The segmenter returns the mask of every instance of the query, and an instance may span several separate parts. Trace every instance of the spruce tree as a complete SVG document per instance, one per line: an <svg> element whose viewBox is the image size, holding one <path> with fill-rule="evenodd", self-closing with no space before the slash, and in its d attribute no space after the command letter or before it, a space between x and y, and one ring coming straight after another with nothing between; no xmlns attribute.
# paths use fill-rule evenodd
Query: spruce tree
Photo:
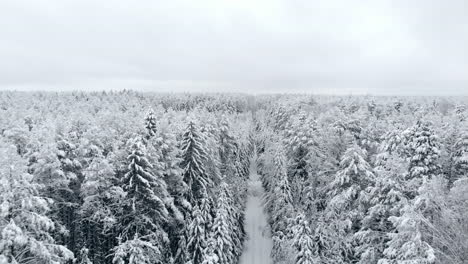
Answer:
<svg viewBox="0 0 468 264"><path fill-rule="evenodd" d="M227 119L224 115L220 121L219 128L219 154L221 166L221 174L226 175L227 166L234 160L231 160L235 157L237 146L235 139L231 134L231 128Z"/></svg>
<svg viewBox="0 0 468 264"><path fill-rule="evenodd" d="M151 165L146 156L146 149L139 138L130 141L131 153L128 157L128 170L122 180L123 189L127 192L124 203L124 209L121 223L122 223L124 239L133 237L135 241L131 242L124 241L119 247L128 248L128 245L138 245L146 243L145 240L150 242L162 252L158 261L162 262L167 261L166 256L169 250L167 234L163 227L169 222L169 213L166 207L165 201L169 195L167 191L165 183L160 175L155 175Z"/></svg>
<svg viewBox="0 0 468 264"><path fill-rule="evenodd" d="M290 186L287 175L286 170L285 158L284 153L281 149L277 149L276 154L274 160L275 164L274 173L274 181L275 179L274 187L269 195L268 200L267 206L269 207L271 217L272 225L272 231L274 235L278 232L286 235L287 230L286 226L289 220L292 215L293 210L292 205L292 200Z"/></svg>
<svg viewBox="0 0 468 264"><path fill-rule="evenodd" d="M202 264L220 264L219 259L219 258L215 252L216 248L215 249L216 245L215 239L211 238L210 238L208 242L207 248L205 250L205 257Z"/></svg>
<svg viewBox="0 0 468 264"><path fill-rule="evenodd" d="M204 191L208 189L208 187L212 186L212 180L208 174L205 165L208 160L208 155L204 143L204 136L197 130L195 123L190 122L183 136L181 149L182 151L182 157L181 166L183 169L184 182L188 185L189 190L187 193L187 199L193 204L200 198L202 197Z"/></svg>
<svg viewBox="0 0 468 264"><path fill-rule="evenodd" d="M360 229L360 223L362 219L362 215L365 210L362 194L366 187L373 183L375 176L371 168L366 159L366 152L356 144L352 144L345 152L340 163L340 168L330 186L330 194L331 198L326 209L326 215L332 222L334 232L335 240L334 250L337 250L345 263L355 261L356 257L352 243L352 234Z"/></svg>
<svg viewBox="0 0 468 264"><path fill-rule="evenodd" d="M428 243L423 240L423 235L421 231L423 218L411 205L406 205L402 211L402 216L393 216L389 218L393 223L398 231L390 234L390 240L387 244L387 247L384 251L384 258L380 259L378 263L381 264L396 264L403 263L426 264L430 264L435 263L436 259L434 250Z"/></svg>
<svg viewBox="0 0 468 264"><path fill-rule="evenodd" d="M290 127L285 132L285 140L286 151L288 158L288 177L291 187L293 203L304 206L306 196L304 192L308 188L310 168L314 166L313 162L315 162L320 154L316 140L316 123L304 113L300 113L298 118L294 119Z"/></svg>
<svg viewBox="0 0 468 264"><path fill-rule="evenodd" d="M387 244L390 239L388 234L393 233L395 229L392 222L388 219L400 215L400 211L407 201L403 193L403 177L406 167L404 166L405 161L401 158L393 154L388 156L382 164L375 169L376 173L376 178L375 183L367 187L362 196L367 203L367 209L362 219L360 228L358 232L354 233L354 239L356 243L356 252L359 264L368 264L377 263L378 260L383 257L383 252L387 246Z"/></svg>
<svg viewBox="0 0 468 264"><path fill-rule="evenodd" d="M319 264L323 262L319 254L320 249L314 240L314 237L309 225L309 223L305 218L304 214L299 213L294 222L293 231L292 229L293 237L293 246L295 250L296 254L295 259L295 264Z"/></svg>
<svg viewBox="0 0 468 264"><path fill-rule="evenodd" d="M427 122L419 121L414 126L406 130L403 134L404 136L405 152L409 160L408 172L405 178L408 198L412 199L416 196L419 188L422 184L424 178L429 179L441 172L438 162L440 151L439 141L433 130L431 128L431 124Z"/></svg>
<svg viewBox="0 0 468 264"><path fill-rule="evenodd" d="M148 139L156 135L157 131L157 125L156 118L152 109L150 109L146 115L145 120L145 127L147 131L147 136L146 134L147 139Z"/></svg>
<svg viewBox="0 0 468 264"><path fill-rule="evenodd" d="M203 214L198 205L193 207L192 220L188 227L187 234L187 250L188 252L186 261L191 261L192 264L202 264L205 259L205 250L207 246L207 242L208 238L207 233L210 230L206 230L206 220L203 216Z"/></svg>
<svg viewBox="0 0 468 264"><path fill-rule="evenodd" d="M160 247L156 246L150 241L145 240L139 238L137 233L132 238L124 241L120 238L119 244L113 250L113 256L112 263L115 264L166 264L171 262L163 261L163 255Z"/></svg>
<svg viewBox="0 0 468 264"><path fill-rule="evenodd" d="M4 263L25 263L29 262L38 263L62 263L72 260L74 257L72 252L64 246L57 244L53 237L53 233L56 229L56 225L52 219L48 216L53 201L42 196L39 191L43 186L35 182L32 175L27 172L26 162L18 155L15 147L0 141L0 184L0 260Z"/></svg>
<svg viewBox="0 0 468 264"><path fill-rule="evenodd" d="M238 239L235 233L235 225L234 220L235 215L231 214L233 210L232 209L232 201L230 197L228 187L226 183L222 183L220 188L215 215L211 232L211 236L214 241L214 251L218 258L219 264L226 264L235 263L236 257L236 242L233 240Z"/></svg>
<svg viewBox="0 0 468 264"><path fill-rule="evenodd" d="M451 185L457 180L467 175L468 175L468 133L463 133L455 142L454 148L454 152L452 158L454 165L454 169L452 177L449 180L449 184Z"/></svg>

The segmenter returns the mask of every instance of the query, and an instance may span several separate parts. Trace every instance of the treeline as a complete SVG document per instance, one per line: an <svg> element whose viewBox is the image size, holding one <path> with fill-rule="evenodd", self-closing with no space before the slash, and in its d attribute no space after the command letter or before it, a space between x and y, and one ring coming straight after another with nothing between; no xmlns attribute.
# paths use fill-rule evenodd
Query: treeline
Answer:
<svg viewBox="0 0 468 264"><path fill-rule="evenodd" d="M430 98L312 97L289 96L281 97L270 96L262 99L255 119L259 157L259 169L266 192L265 207L268 213L274 246L272 256L274 263L320 264L327 263L398 264L402 263L423 264L433 263L456 264L468 263L468 135L465 105L460 99L448 98Z"/></svg>
<svg viewBox="0 0 468 264"><path fill-rule="evenodd" d="M246 107L248 97L240 95L232 95L228 99L215 95L180 96L170 95L142 94L130 91L103 93L26 93L6 92L0 93L0 263L139 263L184 264L237 263L242 251L245 232L243 228L246 187L253 145L251 137L251 116Z"/></svg>

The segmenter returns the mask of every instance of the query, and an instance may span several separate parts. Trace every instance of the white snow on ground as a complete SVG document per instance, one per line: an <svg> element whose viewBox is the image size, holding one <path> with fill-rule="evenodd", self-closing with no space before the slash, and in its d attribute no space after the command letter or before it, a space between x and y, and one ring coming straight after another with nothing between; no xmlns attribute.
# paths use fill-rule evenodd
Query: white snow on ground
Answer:
<svg viewBox="0 0 468 264"><path fill-rule="evenodd" d="M270 254L272 247L272 243L267 222L267 217L263 211L263 207L261 201L263 190L258 174L256 172L256 163L254 158L250 170L249 196L247 201L245 229L248 236L245 246L244 252L241 258L240 264L271 264Z"/></svg>

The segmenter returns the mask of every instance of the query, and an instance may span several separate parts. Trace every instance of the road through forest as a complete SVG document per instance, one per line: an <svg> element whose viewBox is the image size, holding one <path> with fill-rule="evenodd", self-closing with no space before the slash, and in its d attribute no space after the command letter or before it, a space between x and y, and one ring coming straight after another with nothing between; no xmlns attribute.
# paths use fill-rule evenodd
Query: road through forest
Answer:
<svg viewBox="0 0 468 264"><path fill-rule="evenodd" d="M257 173L256 158L253 158L251 163L250 172L249 190L248 191L249 195L247 199L246 211L245 228L248 237L245 243L245 247L244 252L241 258L240 264L271 264L270 254L272 247L272 243L267 222L267 216L264 212L261 200L264 192L259 176Z"/></svg>

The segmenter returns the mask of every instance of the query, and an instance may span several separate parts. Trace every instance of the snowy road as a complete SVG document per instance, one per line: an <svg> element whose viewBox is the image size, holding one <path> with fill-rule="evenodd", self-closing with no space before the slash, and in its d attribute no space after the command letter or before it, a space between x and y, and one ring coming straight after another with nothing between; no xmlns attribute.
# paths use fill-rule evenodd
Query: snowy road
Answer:
<svg viewBox="0 0 468 264"><path fill-rule="evenodd" d="M270 237L267 221L267 217L263 211L261 200L263 193L263 189L259 177L256 172L256 163L254 158L250 170L249 196L248 198L246 210L246 226L245 228L248 235L248 238L245 245L245 249L241 259L240 264L271 264L270 255L272 244Z"/></svg>

